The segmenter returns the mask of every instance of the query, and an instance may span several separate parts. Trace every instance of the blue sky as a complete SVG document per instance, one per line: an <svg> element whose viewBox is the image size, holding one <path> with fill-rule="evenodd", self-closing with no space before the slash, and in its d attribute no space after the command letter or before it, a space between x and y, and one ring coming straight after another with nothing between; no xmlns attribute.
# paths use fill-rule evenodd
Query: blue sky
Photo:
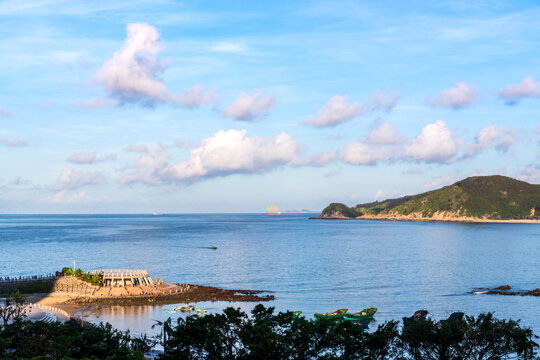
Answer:
<svg viewBox="0 0 540 360"><path fill-rule="evenodd" d="M279 205L281 210L306 209L318 211L330 202L339 201L349 205L430 190L472 175L502 174L534 183L540 183L540 39L540 6L534 1L361 2L349 1L236 1L108 1L104 2L0 0L0 85L0 213L227 212L263 212L267 205Z"/></svg>

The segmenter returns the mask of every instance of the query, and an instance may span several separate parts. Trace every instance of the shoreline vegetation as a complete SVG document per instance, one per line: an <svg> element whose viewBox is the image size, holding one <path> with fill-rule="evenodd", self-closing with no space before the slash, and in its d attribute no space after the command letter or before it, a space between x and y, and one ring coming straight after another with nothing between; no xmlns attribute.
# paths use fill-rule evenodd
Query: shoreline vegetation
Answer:
<svg viewBox="0 0 540 360"><path fill-rule="evenodd" d="M161 359L211 360L310 359L374 360L395 359L405 360L448 359L477 360L486 359L538 359L537 337L530 328L523 327L518 320L497 319L490 313L484 313L477 316L468 316L460 312L452 313L447 319L437 320L427 317L428 311L419 309L410 317L404 317L402 322L393 320L377 324L369 331L355 322L318 318L307 319L290 311L274 314L274 308L258 304L253 309L250 316L238 308L227 307L222 313L179 317L174 324L171 317L164 321L156 321L155 326L160 331L156 337L149 337L144 334L137 336L115 329L109 324L93 325L72 319L64 323L39 321L33 322L25 320L23 314L0 326L0 358L8 360L33 359L73 359L144 360L153 351L152 358ZM159 343L163 349L159 354L152 350Z"/></svg>
<svg viewBox="0 0 540 360"><path fill-rule="evenodd" d="M361 204L351 207L341 203L332 203L322 210L321 214L309 219L350 220L367 220L429 222L491 223L523 223L536 224L540 223L540 185L532 184L502 176L496 175L471 177L440 189L416 195Z"/></svg>

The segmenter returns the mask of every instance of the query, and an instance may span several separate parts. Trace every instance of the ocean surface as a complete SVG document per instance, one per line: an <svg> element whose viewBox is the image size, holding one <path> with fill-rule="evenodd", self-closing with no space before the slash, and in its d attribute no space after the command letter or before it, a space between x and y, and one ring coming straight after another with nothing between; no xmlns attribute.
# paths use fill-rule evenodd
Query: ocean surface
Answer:
<svg viewBox="0 0 540 360"><path fill-rule="evenodd" d="M495 287L506 283L516 289L531 290L540 286L540 224L475 224L332 220L308 220L310 214L287 214L280 216L268 216L256 214L205 214L156 216L146 215L0 215L0 276L12 276L46 274L76 263L82 270L129 268L147 269L152 277L161 277L167 282L181 282L233 289L254 289L270 291L277 299L266 304L279 311L300 310L309 318L316 312L326 312L341 308L357 311L367 307L378 307L377 322L409 316L418 309L427 309L435 320L445 318L456 310L473 315L490 311L498 317L519 319L540 334L540 297L516 296L473 295L470 290L477 287ZM87 320L96 322L107 321L122 329L129 329L134 333L155 333L150 328L155 321L184 315L164 312L175 305L161 306L115 307L91 311ZM253 303L206 302L196 305L216 313L229 305L249 311Z"/></svg>

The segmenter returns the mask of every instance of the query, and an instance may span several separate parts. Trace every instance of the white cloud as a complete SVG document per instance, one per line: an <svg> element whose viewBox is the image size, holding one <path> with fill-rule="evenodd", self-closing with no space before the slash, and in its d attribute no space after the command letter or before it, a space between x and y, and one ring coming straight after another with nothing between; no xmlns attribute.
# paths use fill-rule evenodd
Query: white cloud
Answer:
<svg viewBox="0 0 540 360"><path fill-rule="evenodd" d="M125 147L127 148L123 149L128 152L140 153L144 153L149 151L149 148L145 145L141 145L131 144Z"/></svg>
<svg viewBox="0 0 540 360"><path fill-rule="evenodd" d="M211 46L210 49L211 51L225 53L239 53L244 52L247 50L246 46L240 43L226 42L220 42Z"/></svg>
<svg viewBox="0 0 540 360"><path fill-rule="evenodd" d="M177 163L169 164L170 154L164 146L152 149L142 155L131 167L133 171L122 176L119 180L123 183L134 183L139 182L149 184L158 184L166 182L192 182L209 178L239 173L258 173L265 172L290 163L295 159L300 149L300 145L289 135L283 132L276 136L260 137L256 136L248 137L246 130L220 130L213 136L204 140L196 147L192 148L188 159Z"/></svg>
<svg viewBox="0 0 540 360"><path fill-rule="evenodd" d="M536 82L532 76L528 76L523 78L520 83L516 84L512 84L508 85L499 91L498 95L501 99L505 100L507 105L514 105L518 103L521 99L529 98L540 97L540 83Z"/></svg>
<svg viewBox="0 0 540 360"><path fill-rule="evenodd" d="M96 151L89 151L85 152L75 153L69 156L66 161L78 164L92 164L105 161L116 160L116 154L114 153L99 157L97 157Z"/></svg>
<svg viewBox="0 0 540 360"><path fill-rule="evenodd" d="M530 166L516 173L515 176L516 178L526 182L533 183L537 184L540 183L540 168L537 166Z"/></svg>
<svg viewBox="0 0 540 360"><path fill-rule="evenodd" d="M443 121L439 120L434 123L426 125L423 129L421 134L411 141L411 143L406 145L404 151L403 156L406 160L419 162L434 163L449 163L455 160L456 155L462 143L462 139L456 139L451 132L445 125Z"/></svg>
<svg viewBox="0 0 540 360"><path fill-rule="evenodd" d="M339 159L340 155L337 151L333 150L328 150L330 151L324 152L316 153L309 156L310 157L304 158L298 157L293 159L288 165L292 167L299 167L308 166L321 167L333 162Z"/></svg>
<svg viewBox="0 0 540 360"><path fill-rule="evenodd" d="M62 171L55 185L51 186L52 190L56 190L77 189L86 186L96 185L105 183L106 181L104 174L100 172L96 172L76 171L71 168L66 170Z"/></svg>
<svg viewBox="0 0 540 360"><path fill-rule="evenodd" d="M24 147L28 146L28 142L24 140L20 139L12 139L0 138L0 144L9 147Z"/></svg>
<svg viewBox="0 0 540 360"><path fill-rule="evenodd" d="M82 101L75 104L75 107L81 109L95 109L102 108L106 107L110 105L110 103L107 99L101 98L94 98L86 101Z"/></svg>
<svg viewBox="0 0 540 360"><path fill-rule="evenodd" d="M96 151L90 151L92 152L87 152L75 153L69 156L66 160L66 161L79 164L91 164L95 162L96 162Z"/></svg>
<svg viewBox="0 0 540 360"><path fill-rule="evenodd" d="M381 200L385 198L386 197L386 193L381 189L378 189L375 194L374 197L375 200Z"/></svg>
<svg viewBox="0 0 540 360"><path fill-rule="evenodd" d="M99 71L96 78L110 94L122 103L139 103L150 106L156 103L167 103L189 108L205 105L212 105L216 104L217 90L211 90L205 93L201 86L196 86L182 94L178 95L170 91L158 76L165 70L167 64L159 59L158 55L162 48L158 32L155 27L145 23L131 23L126 26L127 37L122 48L114 54L112 59L108 60Z"/></svg>
<svg viewBox="0 0 540 360"><path fill-rule="evenodd" d="M368 142L372 144L389 145L397 144L403 141L403 137L402 137L394 126L387 122L383 122L372 128L368 136Z"/></svg>
<svg viewBox="0 0 540 360"><path fill-rule="evenodd" d="M454 87L445 90L440 93L433 99L429 102L432 106L439 107L451 108L455 110L467 108L472 104L478 101L479 95L476 86L468 84L464 82L457 82Z"/></svg>
<svg viewBox="0 0 540 360"><path fill-rule="evenodd" d="M12 116L12 115L8 110L3 107L0 106L0 118L8 118Z"/></svg>
<svg viewBox="0 0 540 360"><path fill-rule="evenodd" d="M362 112L369 112L377 110L381 110L386 112L390 112L395 106L397 102L401 95L402 94L398 91L392 95L383 92L378 89L371 94L371 98L366 102L362 106Z"/></svg>
<svg viewBox="0 0 540 360"><path fill-rule="evenodd" d="M250 121L267 114L274 108L276 102L272 96L268 95L264 96L261 92L257 92L252 96L245 93L241 93L228 107L223 110L222 115L228 117L244 121Z"/></svg>
<svg viewBox="0 0 540 360"><path fill-rule="evenodd" d="M453 183L457 182L460 178L459 174L453 171L452 171L447 175L442 175L434 178L424 183L424 187L427 189L434 189L453 184Z"/></svg>
<svg viewBox="0 0 540 360"><path fill-rule="evenodd" d="M304 124L308 124L317 127L327 127L334 126L352 119L361 113L359 102L348 104L348 96L335 95L329 100L323 108L317 111L317 116L313 118L309 118L303 121Z"/></svg>
<svg viewBox="0 0 540 360"><path fill-rule="evenodd" d="M97 198L93 198L87 194L85 190L81 190L80 192L70 195L67 194L66 191L62 190L52 195L46 197L45 201L53 203L66 203L70 204L85 203L93 203L107 201L109 200L108 196L104 195L98 196Z"/></svg>
<svg viewBox="0 0 540 360"><path fill-rule="evenodd" d="M387 94L378 90L370 94L370 99L361 105L357 101L348 105L348 96L336 95L329 100L322 109L318 110L315 117L305 119L302 124L310 125L316 127L332 127L351 120L360 115L378 110L389 112L395 107L397 101L401 96L399 91L393 94Z"/></svg>
<svg viewBox="0 0 540 360"><path fill-rule="evenodd" d="M516 141L515 133L513 129L507 128L500 129L494 124L485 127L479 131L475 137L475 142L464 149L464 156L465 158L474 156L495 144L495 149L502 152L508 152Z"/></svg>
<svg viewBox="0 0 540 360"><path fill-rule="evenodd" d="M380 147L370 146L366 144L359 142L352 142L347 145L344 153L342 158L344 162L355 165L374 165L379 161L383 160L388 157L389 152L388 150Z"/></svg>

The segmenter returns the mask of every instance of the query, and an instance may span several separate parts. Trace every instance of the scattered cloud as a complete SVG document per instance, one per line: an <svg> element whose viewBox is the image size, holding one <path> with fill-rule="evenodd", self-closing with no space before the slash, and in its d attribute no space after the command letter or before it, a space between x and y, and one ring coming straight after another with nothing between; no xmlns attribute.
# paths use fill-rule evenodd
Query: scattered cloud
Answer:
<svg viewBox="0 0 540 360"><path fill-rule="evenodd" d="M21 177L17 177L8 184L16 186L26 185L30 185L32 183L28 180L24 179Z"/></svg>
<svg viewBox="0 0 540 360"><path fill-rule="evenodd" d="M101 83L104 88L108 92L122 104L127 103L139 103L150 107L158 103L167 103L187 108L191 108L206 105L215 105L217 98L217 90L211 90L205 93L201 86L195 86L182 94L176 94L169 90L165 84L158 76L163 72L168 65L157 57L162 48L160 41L160 36L156 28L146 23L131 23L126 26L127 37L122 48L114 54L112 59L107 60L96 76L96 80Z"/></svg>
<svg viewBox="0 0 540 360"><path fill-rule="evenodd" d="M374 197L375 200L381 200L385 198L386 197L386 193L381 189L378 189L375 194Z"/></svg>
<svg viewBox="0 0 540 360"><path fill-rule="evenodd" d="M423 129L422 133L405 146L402 156L405 159L410 161L432 163L450 163L454 161L457 153L463 141L454 137L452 133L445 125L443 121L439 120L434 123L426 125Z"/></svg>
<svg viewBox="0 0 540 360"><path fill-rule="evenodd" d="M110 101L104 98L95 98L85 101L77 102L75 105L76 108L81 109L95 109L104 108L110 105Z"/></svg>
<svg viewBox="0 0 540 360"><path fill-rule="evenodd" d="M248 49L247 48L244 44L231 42L220 42L215 44L210 47L210 50L214 52L227 53L240 53L244 52Z"/></svg>
<svg viewBox="0 0 540 360"><path fill-rule="evenodd" d="M529 166L524 169L516 173L515 176L517 179L531 183L540 183L540 167L538 166Z"/></svg>
<svg viewBox="0 0 540 360"><path fill-rule="evenodd" d="M468 107L474 103L478 102L479 95L476 86L468 84L465 82L457 82L454 87L444 90L440 93L433 99L429 101L430 105L437 107L450 108L456 110L463 109Z"/></svg>
<svg viewBox="0 0 540 360"><path fill-rule="evenodd" d="M0 118L8 118L12 116L11 112L10 112L6 109L5 108L0 106Z"/></svg>
<svg viewBox="0 0 540 360"><path fill-rule="evenodd" d="M112 160L116 160L116 154L112 153L101 157L97 157L96 151L90 151L86 152L75 153L69 156L65 161L78 164L93 164L99 162L107 161Z"/></svg>
<svg viewBox="0 0 540 360"><path fill-rule="evenodd" d="M126 148L124 149L126 152L143 153L149 152L149 148L145 145L129 144L131 145L126 146Z"/></svg>
<svg viewBox="0 0 540 360"><path fill-rule="evenodd" d="M348 104L348 96L335 95L329 100L323 108L317 111L317 115L313 118L309 118L303 121L303 124L307 124L316 127L331 127L350 120L361 113L359 102L355 102L351 104Z"/></svg>
<svg viewBox="0 0 540 360"><path fill-rule="evenodd" d="M24 147L28 146L28 142L26 140L18 139L14 139L0 138L0 144L9 147Z"/></svg>
<svg viewBox="0 0 540 360"><path fill-rule="evenodd" d="M92 151L88 152L85 152L75 153L69 156L66 160L66 161L78 164L92 164L96 162L96 151Z"/></svg>
<svg viewBox="0 0 540 360"><path fill-rule="evenodd" d="M359 142L352 142L347 145L344 153L342 158L345 163L356 165L373 165L380 161L386 159L389 153L389 150L377 146L373 146Z"/></svg>
<svg viewBox="0 0 540 360"><path fill-rule="evenodd" d="M252 96L242 92L230 105L223 110L222 115L228 117L243 121L251 121L259 117L261 117L269 113L274 108L276 101L271 95L264 95L258 91Z"/></svg>
<svg viewBox="0 0 540 360"><path fill-rule="evenodd" d="M368 136L368 141L370 144L389 145L397 144L403 141L403 136L400 135L398 131L394 126L387 122L382 122L372 128Z"/></svg>
<svg viewBox="0 0 540 360"><path fill-rule="evenodd" d="M510 84L506 86L497 93L499 97L505 101L507 105L515 105L521 100L527 98L531 98L540 97L540 83L536 82L532 76L528 76L523 78L520 83L516 84Z"/></svg>
<svg viewBox="0 0 540 360"><path fill-rule="evenodd" d="M69 195L65 190L61 190L53 195L50 195L45 198L45 201L53 203L66 203L70 204L85 203L92 203L108 201L109 200L108 196L104 195L99 196L96 198L90 197L84 189L79 192L74 194Z"/></svg>
<svg viewBox="0 0 540 360"><path fill-rule="evenodd" d="M332 149L326 152L322 152L313 154L306 158L297 157L292 160L289 164L289 166L294 167L310 166L319 167L324 166L330 163L334 162L339 159L341 155L336 151Z"/></svg>
<svg viewBox="0 0 540 360"><path fill-rule="evenodd" d="M373 111L378 110L389 112L396 106L397 100L401 97L401 93L398 91L393 94L388 94L383 92L379 90L375 90L377 91L372 92L370 99L362 105L362 112L369 112Z"/></svg>
<svg viewBox="0 0 540 360"><path fill-rule="evenodd" d="M71 168L66 170L62 171L57 181L57 183L51 186L51 190L60 190L77 189L85 186L98 185L106 182L105 174L98 172L76 171Z"/></svg>
<svg viewBox="0 0 540 360"><path fill-rule="evenodd" d="M332 127L351 120L360 115L373 111L380 110L388 112L392 110L400 96L400 91L392 95L386 94L380 91L374 91L371 95L370 99L361 105L357 102L350 103L347 95L336 95L331 98L322 109L318 110L316 117L304 119L301 124L310 125L316 127Z"/></svg>
<svg viewBox="0 0 540 360"><path fill-rule="evenodd" d="M516 141L515 133L513 129L507 127L500 129L494 124L482 128L476 135L474 143L465 147L463 157L466 158L475 156L495 144L495 149L502 152L508 152Z"/></svg>
<svg viewBox="0 0 540 360"><path fill-rule="evenodd" d="M277 136L257 137L259 136L247 137L247 130L220 130L213 136L203 140L197 147L190 149L190 157L186 160L177 163L169 164L170 154L164 145L149 150L141 155L139 159L130 167L132 171L120 177L119 182L124 183L136 183L157 184L169 182L193 182L209 178L241 173L262 173L290 163L295 159L300 149L300 145L289 135L283 132Z"/></svg>
<svg viewBox="0 0 540 360"><path fill-rule="evenodd" d="M451 171L449 174L445 175L438 176L424 183L424 188L429 189L434 189L453 184L454 183L461 179L460 175L454 171Z"/></svg>

